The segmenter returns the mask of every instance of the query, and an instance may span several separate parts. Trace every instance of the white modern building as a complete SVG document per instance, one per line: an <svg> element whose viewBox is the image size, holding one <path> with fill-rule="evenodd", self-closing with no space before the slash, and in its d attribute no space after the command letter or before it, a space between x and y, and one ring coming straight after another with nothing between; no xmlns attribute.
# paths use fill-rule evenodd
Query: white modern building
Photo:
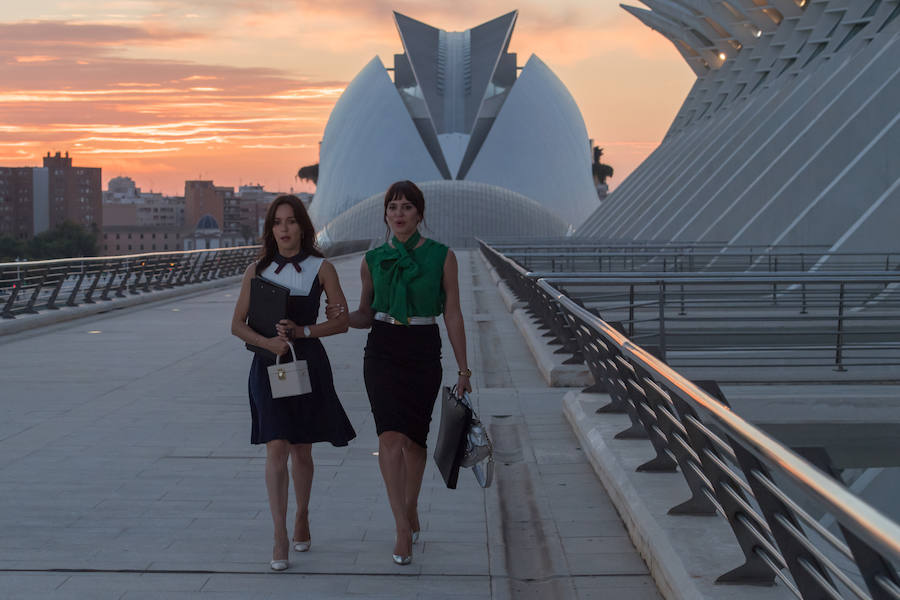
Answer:
<svg viewBox="0 0 900 600"><path fill-rule="evenodd" d="M387 69L379 58L373 58L347 87L330 115L321 144L318 185L310 211L316 227L332 240L362 239L370 234L369 220L382 227L382 206L371 198L381 195L393 181L408 179L427 186L435 195L426 195L426 218L443 239L464 243L474 236L514 235L527 231L539 235L562 235L589 215L598 203L592 180L589 141L580 111L565 86L539 58L533 55L521 69L516 54L507 51L518 12L513 12L463 32L445 32L395 12L394 16L405 52L394 56L392 69ZM473 214L457 219L450 218L464 207Z"/></svg>
<svg viewBox="0 0 900 600"><path fill-rule="evenodd" d="M651 10L623 7L640 20L670 39L697 75L697 80L661 144L607 199L575 234L601 239L703 242L722 242L727 245L814 244L845 252L896 249L900 202L900 1L890 0L642 0Z"/></svg>

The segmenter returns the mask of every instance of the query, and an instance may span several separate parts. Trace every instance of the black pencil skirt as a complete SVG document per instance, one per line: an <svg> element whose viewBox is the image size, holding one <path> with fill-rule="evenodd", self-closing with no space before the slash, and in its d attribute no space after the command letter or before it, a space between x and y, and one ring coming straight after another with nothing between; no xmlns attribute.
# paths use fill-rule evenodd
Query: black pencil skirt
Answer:
<svg viewBox="0 0 900 600"><path fill-rule="evenodd" d="M440 333L436 324L404 326L375 321L367 339L364 358L364 379L378 435L386 431L396 431L402 433L424 448L429 430L433 407L441 386L442 374Z"/></svg>

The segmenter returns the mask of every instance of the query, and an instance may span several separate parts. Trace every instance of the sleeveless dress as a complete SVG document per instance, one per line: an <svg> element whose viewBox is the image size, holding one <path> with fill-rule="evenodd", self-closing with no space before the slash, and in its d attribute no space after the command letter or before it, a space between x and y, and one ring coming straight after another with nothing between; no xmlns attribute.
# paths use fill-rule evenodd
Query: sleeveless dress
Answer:
<svg viewBox="0 0 900 600"><path fill-rule="evenodd" d="M404 434L421 447L425 448L434 404L441 387L442 376L441 355L441 341L438 325L398 325L375 320L368 336L364 357L364 380L378 435L386 431L396 431ZM418 266L418 275L407 284L406 291L406 316L439 316L443 311L444 292L441 285L444 261L449 248L428 238L420 247L410 250L408 254ZM389 272L393 267L394 249L387 244L367 252L366 260L374 285L373 311L390 313L390 303L386 296L395 292L394 286L388 284Z"/></svg>
<svg viewBox="0 0 900 600"><path fill-rule="evenodd" d="M299 338L292 343L298 360L307 360L312 390L309 394L284 398L273 398L268 378L267 367L273 365L275 360L256 353L251 365L248 384L252 422L251 444L260 444L282 438L293 444L302 443L329 442L335 446L346 446L356 435L334 389L332 372L329 360L321 341L316 338ZM291 289L287 311L288 317L300 327L314 324L319 314L320 298L323 289L318 276L318 271L324 259L317 257L307 257L300 264L302 270L298 272L290 263L276 275L274 262L258 275ZM292 360L289 353L281 362Z"/></svg>

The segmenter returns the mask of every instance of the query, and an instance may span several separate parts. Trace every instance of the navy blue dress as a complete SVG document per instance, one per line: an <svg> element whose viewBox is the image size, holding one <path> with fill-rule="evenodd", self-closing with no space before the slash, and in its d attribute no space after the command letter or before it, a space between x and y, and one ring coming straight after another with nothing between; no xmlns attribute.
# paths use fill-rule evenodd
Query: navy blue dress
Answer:
<svg viewBox="0 0 900 600"><path fill-rule="evenodd" d="M316 338L299 338L294 341L294 348L298 360L307 360L312 390L309 394L284 398L273 398L268 378L267 367L274 364L274 360L258 354L254 355L249 376L249 391L252 420L251 444L261 444L278 439L286 440L293 444L302 443L329 442L335 446L346 446L356 435L335 391L330 363L321 341ZM323 290L317 275L307 296L289 296L288 317L299 326L314 324L319 313L320 297ZM289 354L285 360L292 360Z"/></svg>

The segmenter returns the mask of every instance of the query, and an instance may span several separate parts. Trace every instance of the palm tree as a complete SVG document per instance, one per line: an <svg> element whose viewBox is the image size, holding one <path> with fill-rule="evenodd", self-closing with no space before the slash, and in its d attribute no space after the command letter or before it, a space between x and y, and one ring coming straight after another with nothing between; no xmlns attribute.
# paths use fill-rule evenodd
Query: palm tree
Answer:
<svg viewBox="0 0 900 600"><path fill-rule="evenodd" d="M606 185L606 179L613 176L614 170L611 166L600 162L603 152L602 148L595 146L593 149L593 153L592 174L598 184Z"/></svg>
<svg viewBox="0 0 900 600"><path fill-rule="evenodd" d="M297 177L302 180L310 181L316 186L319 172L319 163L302 167L298 170Z"/></svg>

